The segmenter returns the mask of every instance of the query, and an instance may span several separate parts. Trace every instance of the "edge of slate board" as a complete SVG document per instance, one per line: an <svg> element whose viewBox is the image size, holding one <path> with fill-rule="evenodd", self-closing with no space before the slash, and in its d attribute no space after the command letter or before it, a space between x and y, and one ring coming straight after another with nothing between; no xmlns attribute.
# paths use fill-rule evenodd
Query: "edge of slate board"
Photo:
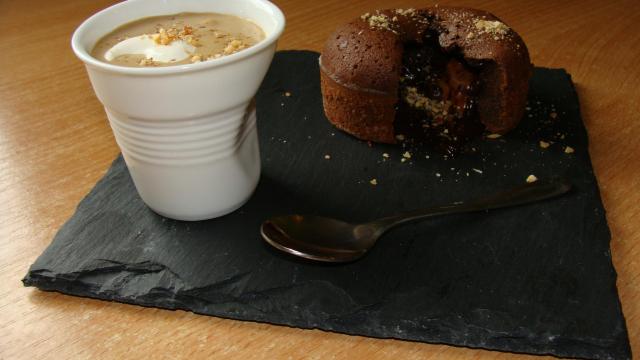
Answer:
<svg viewBox="0 0 640 360"><path fill-rule="evenodd" d="M624 344L603 343L600 349L592 343L588 344L577 342L566 341L560 351L558 345L546 344L538 346L524 345L518 336L507 336L501 339L491 338L486 344L466 343L463 338L436 342L425 340L421 333L407 334L401 338L391 335L382 337L366 328L342 327L338 325L330 327L325 326L319 327L314 321L304 324L294 321L276 321L253 315L246 316L235 314L227 308L220 310L206 306L211 300L198 298L198 293L190 292L179 294L167 293L162 303L158 302L156 297L148 298L144 296L128 297L117 293L103 292L92 283L84 280L99 276L102 282L118 281L122 274L133 276L148 274L162 274L177 277L173 272L162 264L152 263L126 264L110 261L91 270L62 274L56 274L44 269L37 269L33 266L23 280L24 286L33 286L46 291L56 291L66 294L120 302L151 307L158 307L171 310L180 309L202 314L238 320L261 322L307 329L317 329L354 335L405 340L511 352L517 347L517 353L607 359L627 359L632 357L628 341ZM119 156L105 175L79 204L76 213L84 210L87 200L95 195L101 184L112 181L116 178L129 176L121 156ZM74 224L75 214L57 233L53 243L44 251L46 253L53 250L56 238L63 236ZM278 52L278 57L287 54L301 55L316 54L304 51ZM625 337L618 337L618 341L625 342L627 331L623 320L623 328L619 330ZM618 296L618 308L621 315L621 306ZM615 270L611 261L611 267L616 278ZM572 81L570 75L566 74L569 81Z"/></svg>

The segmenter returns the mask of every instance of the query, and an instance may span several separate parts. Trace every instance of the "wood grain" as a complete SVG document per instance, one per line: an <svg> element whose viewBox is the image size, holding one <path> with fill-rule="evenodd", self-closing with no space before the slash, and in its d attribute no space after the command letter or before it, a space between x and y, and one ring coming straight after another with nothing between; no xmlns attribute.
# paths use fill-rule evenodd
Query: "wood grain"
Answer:
<svg viewBox="0 0 640 360"><path fill-rule="evenodd" d="M72 297L23 288L20 280L30 265L50 241L57 230L73 212L77 203L104 173L118 152L102 108L94 95L84 69L69 47L70 35L83 19L115 2L107 0L28 0L18 1L0 0L0 199L0 359L121 358L226 358L249 359L276 358L314 358L489 359L528 358L529 356L391 340L383 340L200 316L181 311L167 311ZM502 18L525 38L535 65L567 68L577 85L583 114L590 137L590 149L612 233L612 258L618 273L618 286L634 353L640 352L640 181L640 87L640 29L640 1L509 1L487 0L483 1L459 1L454 4L488 9ZM289 21L279 49L308 49L318 51L335 26L375 8L422 6L431 2L395 0L314 1L278 0Z"/></svg>

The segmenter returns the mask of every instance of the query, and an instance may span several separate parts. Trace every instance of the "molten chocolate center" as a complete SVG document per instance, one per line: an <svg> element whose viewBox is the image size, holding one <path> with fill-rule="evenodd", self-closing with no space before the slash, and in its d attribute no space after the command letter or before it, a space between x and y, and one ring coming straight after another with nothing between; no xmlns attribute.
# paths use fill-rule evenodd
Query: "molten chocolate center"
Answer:
<svg viewBox="0 0 640 360"><path fill-rule="evenodd" d="M431 36L423 43L406 43L403 55L403 65L395 125L396 133L401 134L411 141L433 146L438 150L451 154L459 152L464 143L482 133L484 128L477 118L476 99L479 84L477 71L465 64L463 60L444 52L437 43L435 36Z"/></svg>

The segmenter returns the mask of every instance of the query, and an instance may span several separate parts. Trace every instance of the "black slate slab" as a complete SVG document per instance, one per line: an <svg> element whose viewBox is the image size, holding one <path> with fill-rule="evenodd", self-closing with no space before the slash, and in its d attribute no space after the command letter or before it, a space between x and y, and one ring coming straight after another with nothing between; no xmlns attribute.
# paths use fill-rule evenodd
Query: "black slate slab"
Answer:
<svg viewBox="0 0 640 360"><path fill-rule="evenodd" d="M317 53L295 51L278 53L257 97L263 169L261 181L251 201L230 216L203 222L182 222L166 219L150 211L138 197L122 159L118 158L29 271L24 280L25 285L75 295L170 309L183 309L202 314L385 338L393 338L517 352L595 359L630 359L630 348L616 288L609 247L610 235L588 153L586 132L581 120L576 93L566 71L537 68L531 83L530 107L520 128L506 137L474 143L477 151L451 159L425 149L366 144L332 128L323 116L318 79ZM530 173L540 178L557 175L569 177L576 186L570 195L534 205L487 213L440 218L392 230L363 260L342 266L307 262L283 255L265 245L257 234L260 222L271 215L295 212L324 214L356 222L438 203L453 202L523 182ZM547 150L540 149L539 140L556 141ZM413 154L408 162L399 161L405 149ZM576 150L571 155L564 152L566 144ZM375 177L376 187L368 182Z"/></svg>

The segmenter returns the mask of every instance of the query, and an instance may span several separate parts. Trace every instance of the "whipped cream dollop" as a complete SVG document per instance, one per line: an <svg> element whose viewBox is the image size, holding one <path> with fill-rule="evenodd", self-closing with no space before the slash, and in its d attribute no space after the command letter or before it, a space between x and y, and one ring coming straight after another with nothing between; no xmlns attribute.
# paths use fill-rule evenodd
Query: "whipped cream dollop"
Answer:
<svg viewBox="0 0 640 360"><path fill-rule="evenodd" d="M167 63L181 61L193 55L197 51L195 47L182 40L175 40L165 45L160 44L149 35L144 34L139 36L128 38L118 43L109 49L105 54L105 60L110 61L122 55L143 55L148 59L158 62Z"/></svg>

